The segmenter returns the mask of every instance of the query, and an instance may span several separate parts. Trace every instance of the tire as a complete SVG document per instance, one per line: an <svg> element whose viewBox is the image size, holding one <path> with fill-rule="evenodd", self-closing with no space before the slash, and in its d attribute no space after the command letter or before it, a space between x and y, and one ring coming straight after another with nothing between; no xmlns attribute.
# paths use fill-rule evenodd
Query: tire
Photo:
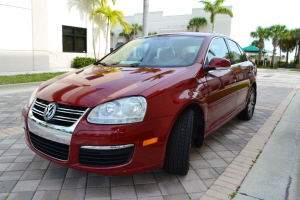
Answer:
<svg viewBox="0 0 300 200"><path fill-rule="evenodd" d="M247 104L245 108L237 115L238 118L244 120L250 120L252 117L254 112L256 101L256 92L254 87L251 87L249 92Z"/></svg>
<svg viewBox="0 0 300 200"><path fill-rule="evenodd" d="M201 124L199 122L195 128L196 132L196 135L193 141L194 141L194 147L199 148L202 146L204 139L204 130Z"/></svg>
<svg viewBox="0 0 300 200"><path fill-rule="evenodd" d="M164 167L165 171L172 174L181 175L186 175L189 169L189 156L191 144L191 138L193 133L193 129L194 111L190 109L187 109L182 112L176 121L174 125L170 134L167 146L165 158Z"/></svg>

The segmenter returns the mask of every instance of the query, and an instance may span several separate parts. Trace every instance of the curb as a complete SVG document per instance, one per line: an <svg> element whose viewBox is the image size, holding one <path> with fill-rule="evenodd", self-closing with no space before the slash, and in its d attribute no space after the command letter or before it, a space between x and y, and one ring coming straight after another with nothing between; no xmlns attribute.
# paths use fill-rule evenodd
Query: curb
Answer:
<svg viewBox="0 0 300 200"><path fill-rule="evenodd" d="M230 164L226 169L210 187L199 200L215 200L222 199L226 200L232 199L235 195L241 184L246 177L251 168L258 158L261 152L271 135L273 131L276 127L278 122L281 118L289 104L298 90L300 88L294 88L284 100L280 104L274 111L270 117L266 121L263 125L252 138L244 148Z"/></svg>
<svg viewBox="0 0 300 200"><path fill-rule="evenodd" d="M0 85L0 90L2 88L6 88L18 86L36 86L40 85L43 81L41 82L37 82L23 83L9 84L4 85Z"/></svg>

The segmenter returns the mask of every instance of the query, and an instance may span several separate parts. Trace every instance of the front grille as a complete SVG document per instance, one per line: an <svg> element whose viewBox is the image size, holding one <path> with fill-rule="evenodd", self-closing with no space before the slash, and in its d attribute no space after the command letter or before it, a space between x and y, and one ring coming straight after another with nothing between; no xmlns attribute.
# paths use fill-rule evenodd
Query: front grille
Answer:
<svg viewBox="0 0 300 200"><path fill-rule="evenodd" d="M81 165L96 166L101 167L116 166L128 163L131 159L133 153L134 147L132 147L134 146L120 149L105 150L95 149L89 149L81 148L79 152L79 162Z"/></svg>
<svg viewBox="0 0 300 200"><path fill-rule="evenodd" d="M73 106L69 105L61 104L57 104L58 108L55 114L51 120L47 121L47 122L55 125L66 126L72 126L83 114L87 109L86 107ZM38 99L37 98L33 106L32 110L33 116L42 121L45 121L43 114L46 107L50 102L44 100Z"/></svg>
<svg viewBox="0 0 300 200"><path fill-rule="evenodd" d="M68 160L69 149L69 145L64 144L52 141L39 136L31 132L29 132L30 139L33 146L36 149L42 153L46 154L47 155L56 159L64 161Z"/></svg>

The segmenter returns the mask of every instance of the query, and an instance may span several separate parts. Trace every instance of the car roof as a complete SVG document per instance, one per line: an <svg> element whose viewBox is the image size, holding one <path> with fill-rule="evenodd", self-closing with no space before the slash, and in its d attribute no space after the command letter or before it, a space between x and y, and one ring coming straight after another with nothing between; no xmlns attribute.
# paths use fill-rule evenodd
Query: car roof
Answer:
<svg viewBox="0 0 300 200"><path fill-rule="evenodd" d="M177 33L170 33L160 34L148 36L146 36L146 38L151 37L169 36L194 36L211 37L218 37L218 36L230 38L228 36L220 34L210 33L194 32L179 32ZM145 38L144 36L143 38Z"/></svg>

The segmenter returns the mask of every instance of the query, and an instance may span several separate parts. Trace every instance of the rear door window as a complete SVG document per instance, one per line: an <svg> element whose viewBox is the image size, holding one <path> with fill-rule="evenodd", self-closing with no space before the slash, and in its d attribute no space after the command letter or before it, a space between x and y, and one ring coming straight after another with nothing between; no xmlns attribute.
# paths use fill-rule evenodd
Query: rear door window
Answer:
<svg viewBox="0 0 300 200"><path fill-rule="evenodd" d="M229 47L231 51L230 56L231 54L231 63L234 64L246 61L246 59L245 54L240 51L239 47L236 43L231 40L227 40Z"/></svg>

